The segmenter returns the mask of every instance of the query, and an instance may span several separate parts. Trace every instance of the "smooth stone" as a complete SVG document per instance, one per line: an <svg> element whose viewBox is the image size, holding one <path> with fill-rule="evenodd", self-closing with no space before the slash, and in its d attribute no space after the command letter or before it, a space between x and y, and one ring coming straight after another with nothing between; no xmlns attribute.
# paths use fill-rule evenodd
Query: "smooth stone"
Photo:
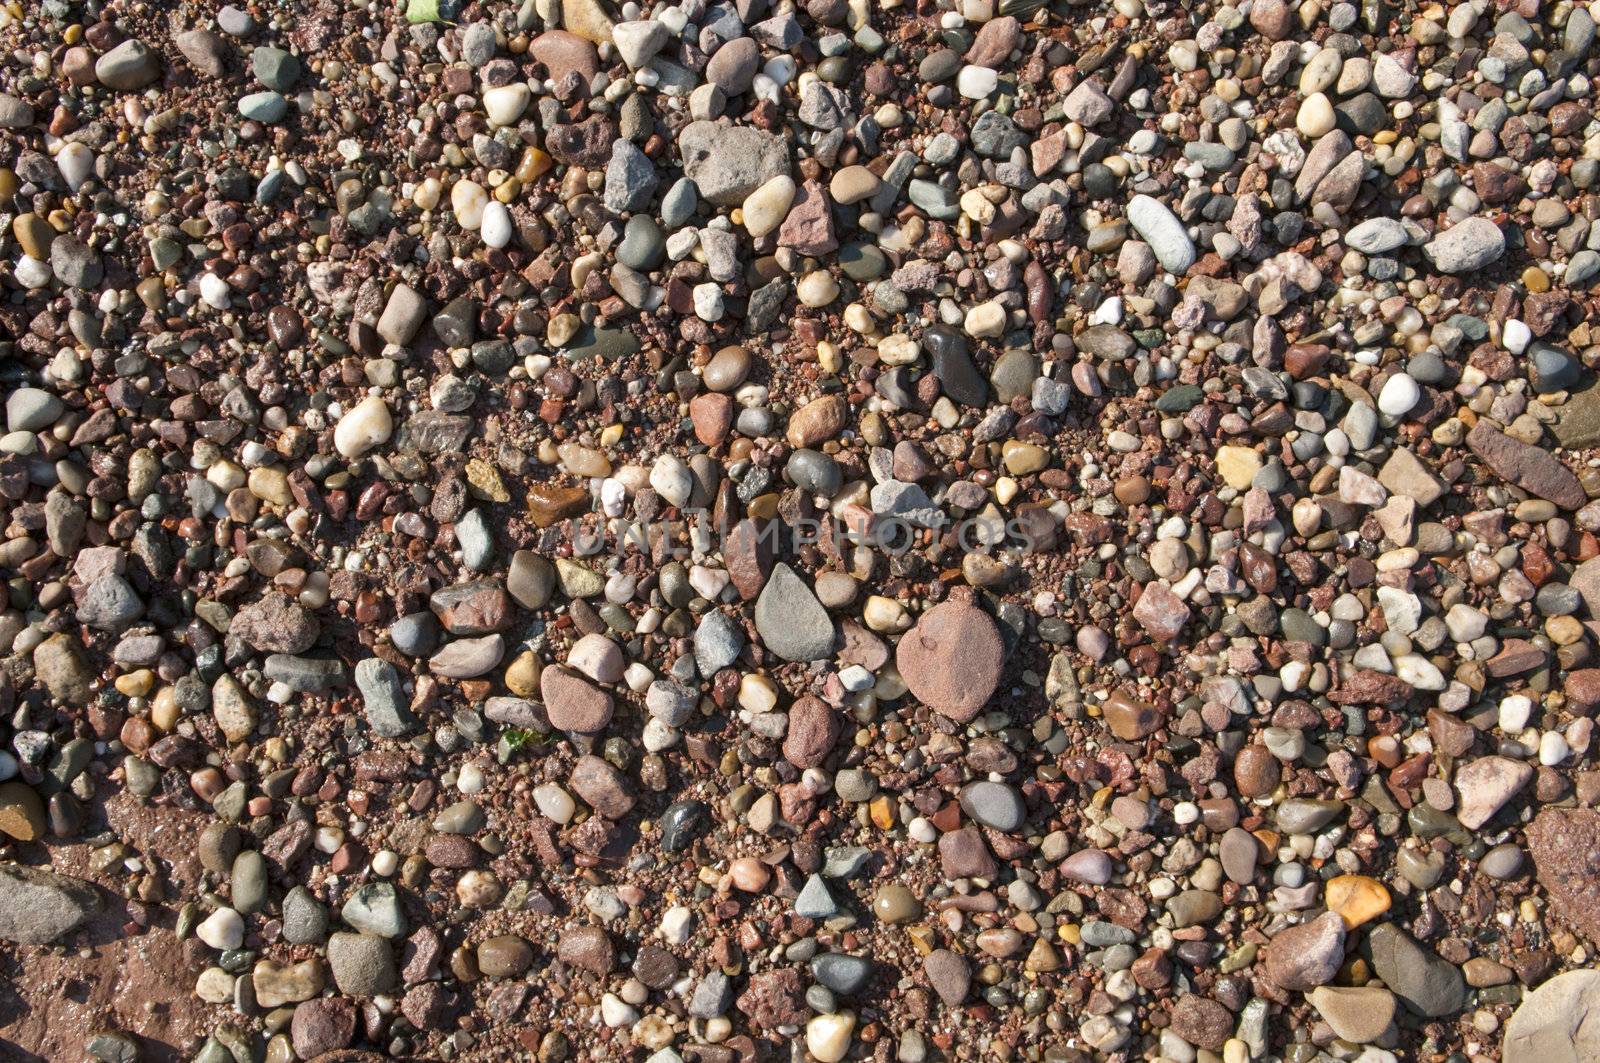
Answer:
<svg viewBox="0 0 1600 1063"><path fill-rule="evenodd" d="M1465 1002L1467 991L1460 969L1415 941L1396 925L1386 923L1375 927L1370 933L1366 946L1374 970L1394 994L1411 1010L1425 1017L1438 1018L1458 1012Z"/></svg>
<svg viewBox="0 0 1600 1063"><path fill-rule="evenodd" d="M835 639L832 620L810 587L788 565L776 564L756 603L753 619L764 646L782 659L792 661L812 661L825 659L831 655Z"/></svg>
<svg viewBox="0 0 1600 1063"><path fill-rule="evenodd" d="M1195 261L1196 249L1184 225L1165 204L1147 195L1138 194L1129 202L1126 213L1128 222L1148 244L1163 268L1177 276L1185 274Z"/></svg>

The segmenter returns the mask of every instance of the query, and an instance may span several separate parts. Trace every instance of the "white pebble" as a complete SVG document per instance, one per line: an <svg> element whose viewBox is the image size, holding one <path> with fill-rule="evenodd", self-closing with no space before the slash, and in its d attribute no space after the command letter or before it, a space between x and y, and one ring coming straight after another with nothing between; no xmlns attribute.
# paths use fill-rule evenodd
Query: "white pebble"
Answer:
<svg viewBox="0 0 1600 1063"><path fill-rule="evenodd" d="M712 324L723 317L724 311L723 295L720 285L710 282L695 285L692 294L695 313L702 320Z"/></svg>
<svg viewBox="0 0 1600 1063"><path fill-rule="evenodd" d="M1541 764L1545 766L1557 766L1568 756L1569 750L1568 744L1563 735L1555 731L1549 731L1542 735L1539 745L1539 759Z"/></svg>
<svg viewBox="0 0 1600 1063"><path fill-rule="evenodd" d="M508 209L497 200L491 200L484 208L481 220L480 235L486 245L492 248L504 248L510 243L513 233L512 221Z"/></svg>
<svg viewBox="0 0 1600 1063"><path fill-rule="evenodd" d="M202 276L199 285L201 298L208 305L217 309L226 309L230 304L230 297L228 285L219 275L208 273Z"/></svg>
<svg viewBox="0 0 1600 1063"><path fill-rule="evenodd" d="M63 180L70 191L76 193L93 173L96 160L94 152L85 144L75 141L64 145L56 157L56 164Z"/></svg>
<svg viewBox="0 0 1600 1063"><path fill-rule="evenodd" d="M576 813L576 802L562 787L554 783L544 783L534 789L533 795L536 806L542 815L561 826L569 822Z"/></svg>
<svg viewBox="0 0 1600 1063"><path fill-rule="evenodd" d="M1302 134L1313 139L1319 138L1333 130L1336 124L1336 115L1331 102L1325 94L1316 91L1304 99L1297 113L1296 127Z"/></svg>
<svg viewBox="0 0 1600 1063"><path fill-rule="evenodd" d="M196 936L210 947L224 951L239 948L244 938L244 923L240 913L230 908L219 908L196 927Z"/></svg>
<svg viewBox="0 0 1600 1063"><path fill-rule="evenodd" d="M816 270L803 275L797 284L796 293L800 302L807 307L818 308L829 305L837 298L840 289L836 280L824 270Z"/></svg>
<svg viewBox="0 0 1600 1063"><path fill-rule="evenodd" d="M833 1014L818 1015L808 1022L805 1034L807 1050L821 1063L839 1063L849 1050L856 1020L853 1013L846 1011Z"/></svg>
<svg viewBox="0 0 1600 1063"><path fill-rule="evenodd" d="M523 114L531 98L531 91L525 83L514 83L489 89L483 93L483 102L488 119L493 126L507 126L517 121Z"/></svg>
<svg viewBox="0 0 1600 1063"><path fill-rule="evenodd" d="M1522 355L1533 338L1529 326L1517 319L1508 319L1502 324L1501 335L1501 343L1504 349L1515 355Z"/></svg>
<svg viewBox="0 0 1600 1063"><path fill-rule="evenodd" d="M692 475L687 465L674 454L662 454L653 465L649 477L650 486L670 505L681 508L688 500L693 487Z"/></svg>
<svg viewBox="0 0 1600 1063"><path fill-rule="evenodd" d="M489 200L488 193L482 186L471 180L459 180L450 188L451 209L455 213L458 224L464 229L470 231L477 230L481 224L485 208Z"/></svg>
<svg viewBox="0 0 1600 1063"><path fill-rule="evenodd" d="M745 227L752 237L759 238L777 229L787 215L795 197L796 187L792 177L780 174L768 180L744 199L741 210Z"/></svg>
<svg viewBox="0 0 1600 1063"><path fill-rule="evenodd" d="M1421 388L1408 373L1400 372L1392 375L1385 383L1378 397L1378 409L1384 414L1396 417L1403 416L1416 406L1421 397Z"/></svg>
<svg viewBox="0 0 1600 1063"><path fill-rule="evenodd" d="M664 911L659 926L660 937L670 944L684 944L692 934L695 918L694 912L688 906L676 905Z"/></svg>
<svg viewBox="0 0 1600 1063"><path fill-rule="evenodd" d="M388 440L393 432L393 419L383 399L377 396L369 396L360 402L340 419L335 429L334 442L336 450L346 458L358 457Z"/></svg>
<svg viewBox="0 0 1600 1063"><path fill-rule="evenodd" d="M968 99L985 99L993 93L998 86L998 72L990 68L967 65L958 73L957 88L961 96Z"/></svg>
<svg viewBox="0 0 1600 1063"><path fill-rule="evenodd" d="M1501 700L1498 707L1498 726L1504 732L1511 735L1519 733L1528 725L1533 706L1532 700L1524 695L1510 695Z"/></svg>
<svg viewBox="0 0 1600 1063"><path fill-rule="evenodd" d="M637 1009L628 1004L615 994L607 993L602 998L600 1011L602 1020L608 1027L615 1028L630 1026L639 1020L639 1013Z"/></svg>
<svg viewBox="0 0 1600 1063"><path fill-rule="evenodd" d="M996 301L988 301L970 308L965 315L963 327L969 335L979 338L991 338L1000 336L1004 330L1007 318L1006 309Z"/></svg>

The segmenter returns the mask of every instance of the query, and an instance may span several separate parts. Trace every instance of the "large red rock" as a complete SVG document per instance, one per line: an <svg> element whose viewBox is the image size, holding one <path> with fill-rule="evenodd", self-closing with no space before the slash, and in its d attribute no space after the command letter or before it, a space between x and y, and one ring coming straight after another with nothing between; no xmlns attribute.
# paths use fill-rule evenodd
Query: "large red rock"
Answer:
<svg viewBox="0 0 1600 1063"><path fill-rule="evenodd" d="M948 601L925 612L914 627L901 638L896 651L896 666L913 696L952 719L965 723L978 715L999 683L1004 661L1004 644L995 622L977 606L963 601Z"/></svg>
<svg viewBox="0 0 1600 1063"><path fill-rule="evenodd" d="M1564 809L1544 808L1525 831L1539 882L1548 893L1555 913L1594 942L1600 943L1600 811L1582 808Z"/></svg>
<svg viewBox="0 0 1600 1063"><path fill-rule="evenodd" d="M541 34L530 42L528 53L547 68L553 81L560 82L568 73L576 71L586 83L599 71L599 61L595 46L587 40L574 34L559 30L550 30Z"/></svg>
<svg viewBox="0 0 1600 1063"><path fill-rule="evenodd" d="M593 685L575 671L561 666L545 668L541 676L540 692L552 725L561 730L590 734L603 730L610 720L613 712L613 701L610 694Z"/></svg>

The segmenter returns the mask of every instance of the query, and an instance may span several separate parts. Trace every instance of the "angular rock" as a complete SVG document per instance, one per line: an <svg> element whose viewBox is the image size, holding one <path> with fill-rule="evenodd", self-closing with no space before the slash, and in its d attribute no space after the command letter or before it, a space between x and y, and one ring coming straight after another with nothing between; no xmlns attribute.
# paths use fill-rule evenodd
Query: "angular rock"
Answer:
<svg viewBox="0 0 1600 1063"><path fill-rule="evenodd" d="M1497 476L1540 498L1546 499L1565 509L1574 510L1582 507L1587 501L1587 496L1576 476L1546 449L1521 442L1499 431L1486 421L1480 420L1467 434L1466 443Z"/></svg>
<svg viewBox="0 0 1600 1063"><path fill-rule="evenodd" d="M780 563L775 566L756 602L753 619L766 649L789 661L813 661L825 659L831 655L835 641L833 622L813 591L789 566Z"/></svg>

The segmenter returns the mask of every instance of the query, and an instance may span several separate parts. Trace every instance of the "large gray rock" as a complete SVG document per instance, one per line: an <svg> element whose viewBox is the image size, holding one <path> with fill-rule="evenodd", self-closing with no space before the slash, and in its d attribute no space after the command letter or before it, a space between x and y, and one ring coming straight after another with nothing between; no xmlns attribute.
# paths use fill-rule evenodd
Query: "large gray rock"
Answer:
<svg viewBox="0 0 1600 1063"><path fill-rule="evenodd" d="M1440 272L1454 274L1473 272L1492 264L1503 255L1506 245L1504 234L1495 223L1484 217L1473 216L1437 235L1423 249L1426 256Z"/></svg>
<svg viewBox="0 0 1600 1063"><path fill-rule="evenodd" d="M686 125L679 135L678 146L685 174L694 182L701 196L719 206L739 205L747 195L773 177L790 172L786 145L781 137L747 126L726 126L712 121L697 121Z"/></svg>
<svg viewBox="0 0 1600 1063"><path fill-rule="evenodd" d="M129 39L108 51L96 61L94 69L96 78L105 87L120 91L133 91L144 87L161 76L162 66L159 54L139 39Z"/></svg>
<svg viewBox="0 0 1600 1063"><path fill-rule="evenodd" d="M392 664L374 656L361 661L354 669L355 682L362 696L367 719L374 732L383 738L400 738L416 727L416 721L410 712L399 673Z"/></svg>
<svg viewBox="0 0 1600 1063"><path fill-rule="evenodd" d="M1544 983L1525 997L1506 1025L1502 1053L1503 1063L1579 1063L1600 1059L1600 970L1576 970L1561 974Z"/></svg>
<svg viewBox="0 0 1600 1063"><path fill-rule="evenodd" d="M1372 930L1367 945L1373 968L1382 980L1407 1007L1422 1016L1436 1018L1452 1014L1460 1010L1466 999L1466 987L1461 971L1452 964L1417 942L1394 924L1381 924Z"/></svg>
<svg viewBox="0 0 1600 1063"><path fill-rule="evenodd" d="M694 640L694 654L697 666L702 676L709 677L733 663L743 646L743 637L738 627L723 613L714 610L707 613L698 625Z"/></svg>
<svg viewBox="0 0 1600 1063"><path fill-rule="evenodd" d="M396 973L393 949L387 940L370 934L336 932L329 940L327 953L334 980L339 990L349 996L367 998L390 992L396 984Z"/></svg>
<svg viewBox="0 0 1600 1063"><path fill-rule="evenodd" d="M23 945L43 945L56 941L82 924L101 904L94 886L85 881L47 871L11 863L2 863L0 867L0 940Z"/></svg>
<svg viewBox="0 0 1600 1063"><path fill-rule="evenodd" d="M825 609L805 581L786 565L777 564L756 603L754 618L757 629L766 648L788 661L812 661L825 659L832 654L834 642L833 624Z"/></svg>

